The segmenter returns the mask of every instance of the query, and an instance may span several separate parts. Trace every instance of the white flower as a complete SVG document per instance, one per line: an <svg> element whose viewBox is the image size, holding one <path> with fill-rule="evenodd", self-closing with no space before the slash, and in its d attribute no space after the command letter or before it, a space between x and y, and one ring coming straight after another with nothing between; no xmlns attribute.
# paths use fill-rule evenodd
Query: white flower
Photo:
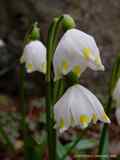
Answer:
<svg viewBox="0 0 120 160"><path fill-rule="evenodd" d="M34 71L39 71L43 73L46 73L46 49L42 42L41 42L37 40L33 41L27 44L24 49L23 54L20 61L22 62L20 63L25 63L26 68L28 73L30 73Z"/></svg>
<svg viewBox="0 0 120 160"><path fill-rule="evenodd" d="M77 29L70 29L64 34L59 43L57 47L54 55L53 64L55 76L55 80L59 79L63 75L65 75L71 71L72 71L79 77L82 72L88 67L89 67L94 70L104 70L104 67L101 61L99 50L93 37Z"/></svg>
<svg viewBox="0 0 120 160"><path fill-rule="evenodd" d="M69 88L65 93L58 101L55 105L54 108L54 113L56 125L55 126L56 129L59 129L60 132L62 132L72 126L80 126L80 128L86 128L90 122L96 123L98 119L99 120L103 122L110 123L110 121L106 114L105 113L103 107L99 101L96 97L96 96L92 94L89 90L82 86L77 84Z"/></svg>
<svg viewBox="0 0 120 160"><path fill-rule="evenodd" d="M113 99L114 99L116 103L116 108L118 106L119 108L120 104L120 78L119 78L116 84L115 88L113 92Z"/></svg>

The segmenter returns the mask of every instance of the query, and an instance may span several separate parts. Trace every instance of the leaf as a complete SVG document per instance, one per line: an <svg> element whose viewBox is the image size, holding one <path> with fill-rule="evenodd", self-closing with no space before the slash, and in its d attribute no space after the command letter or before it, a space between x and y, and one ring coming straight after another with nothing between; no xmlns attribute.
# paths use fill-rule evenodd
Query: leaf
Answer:
<svg viewBox="0 0 120 160"><path fill-rule="evenodd" d="M90 149L96 146L97 145L96 140L92 139L83 139L79 141L75 148L79 150L83 150Z"/></svg>
<svg viewBox="0 0 120 160"><path fill-rule="evenodd" d="M64 159L66 160L67 155L69 154L72 149L83 150L90 149L96 146L97 144L95 140L93 139L85 139L79 140L79 138L77 138L74 140L75 141L63 146L61 143L58 143L58 147L57 152L58 155L61 160Z"/></svg>
<svg viewBox="0 0 120 160"><path fill-rule="evenodd" d="M58 141L57 148L57 152L58 160L60 159L61 160L62 156L65 155L66 151L67 153L67 148L64 146L59 142ZM67 160L67 158L65 159Z"/></svg>

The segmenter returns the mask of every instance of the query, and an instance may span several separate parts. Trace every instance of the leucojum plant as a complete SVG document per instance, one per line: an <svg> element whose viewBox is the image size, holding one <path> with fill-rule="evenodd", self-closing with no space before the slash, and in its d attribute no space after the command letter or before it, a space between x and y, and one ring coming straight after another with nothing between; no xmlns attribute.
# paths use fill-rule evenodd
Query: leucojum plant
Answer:
<svg viewBox="0 0 120 160"><path fill-rule="evenodd" d="M100 53L95 40L92 36L79 30L75 28L75 23L72 17L68 15L63 15L53 19L48 31L47 43L43 44L39 39L39 30L35 24L31 33L30 32L26 35L23 53L20 60L21 64L21 70L20 75L21 83L20 87L21 99L21 113L22 117L21 122L21 127L24 138L24 142L25 150L27 150L26 144L27 138L28 132L27 134L26 112L27 109L25 99L24 86L25 70L29 73L36 71L43 73L45 75L46 83L46 128L47 134L48 154L49 160L65 159L67 155L75 146L80 141L80 137L69 147L64 155L60 157L57 154L57 143L58 135L64 132L70 128L76 126L82 129L87 128L90 123L97 123L98 120L104 123L103 128L101 132L101 136L99 150L99 155L107 154L108 145L105 144L108 142L108 125L110 121L104 110L102 105L98 99L93 93L83 86L79 84L79 79L83 72L88 68L92 69L94 71L104 71L104 65L103 65L100 57ZM110 88L108 102L106 111L109 115L110 113L112 102L112 95L113 89L118 78L120 57L117 57L117 61L114 66L112 76L110 83ZM71 84L67 90L64 84L70 78ZM62 38L59 38L61 32L63 33Z"/></svg>

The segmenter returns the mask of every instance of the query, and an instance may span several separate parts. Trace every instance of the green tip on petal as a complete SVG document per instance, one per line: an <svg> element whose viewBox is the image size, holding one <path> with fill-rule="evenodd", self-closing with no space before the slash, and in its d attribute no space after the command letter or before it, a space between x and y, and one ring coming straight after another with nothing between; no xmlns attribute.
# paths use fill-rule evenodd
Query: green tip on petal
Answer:
<svg viewBox="0 0 120 160"><path fill-rule="evenodd" d="M66 30L70 29L75 28L76 25L74 19L69 15L65 14L64 17L63 22L63 26L65 30Z"/></svg>

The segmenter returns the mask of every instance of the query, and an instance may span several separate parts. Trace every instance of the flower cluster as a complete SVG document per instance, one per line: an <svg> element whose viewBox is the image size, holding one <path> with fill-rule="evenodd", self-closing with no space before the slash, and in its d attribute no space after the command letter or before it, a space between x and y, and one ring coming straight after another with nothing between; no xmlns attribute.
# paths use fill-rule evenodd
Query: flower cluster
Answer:
<svg viewBox="0 0 120 160"><path fill-rule="evenodd" d="M96 71L100 70L104 71L104 66L101 61L100 54L99 50L95 41L93 37L77 29L69 29L63 36L58 44L53 57L54 80L58 80L70 72L72 72L79 78L82 72L88 67ZM56 123L55 128L62 132L72 126L79 126L82 128L86 128L90 122L96 123L98 119L99 120L107 123L111 123L109 119L105 113L103 107L95 95L92 94L89 90L82 86L77 84L69 88L65 93L58 101L54 106L54 111L55 119ZM42 42L38 41L33 41L31 42L25 46L23 54L21 58L21 62L23 63L24 61L28 72L39 71L43 73L46 73L46 49Z"/></svg>

